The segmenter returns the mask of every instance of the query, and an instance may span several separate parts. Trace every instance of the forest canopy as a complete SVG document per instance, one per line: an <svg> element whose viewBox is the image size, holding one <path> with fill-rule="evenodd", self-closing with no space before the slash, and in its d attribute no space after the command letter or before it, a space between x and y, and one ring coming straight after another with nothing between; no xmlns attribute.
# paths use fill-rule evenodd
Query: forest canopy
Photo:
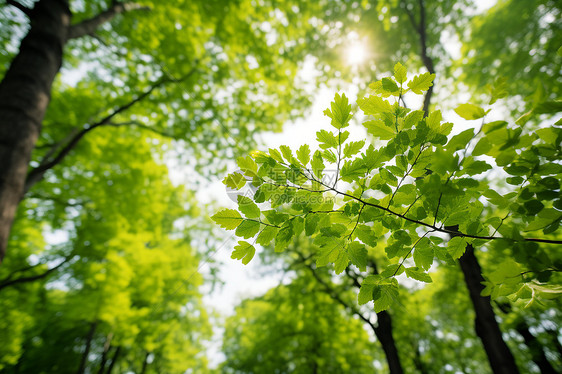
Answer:
<svg viewBox="0 0 562 374"><path fill-rule="evenodd" d="M561 301L562 287L562 103L562 20L560 4L554 0L438 1L414 0L230 1L6 0L0 8L0 373L554 373L562 371Z"/></svg>

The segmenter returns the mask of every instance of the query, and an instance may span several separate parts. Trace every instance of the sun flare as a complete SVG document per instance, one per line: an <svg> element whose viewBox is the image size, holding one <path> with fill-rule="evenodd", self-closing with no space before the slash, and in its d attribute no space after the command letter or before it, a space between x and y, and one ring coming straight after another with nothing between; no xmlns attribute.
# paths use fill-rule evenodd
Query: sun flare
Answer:
<svg viewBox="0 0 562 374"><path fill-rule="evenodd" d="M351 65L359 65L363 63L366 59L366 55L367 55L365 47L362 43L356 42L346 49L346 54L347 62Z"/></svg>

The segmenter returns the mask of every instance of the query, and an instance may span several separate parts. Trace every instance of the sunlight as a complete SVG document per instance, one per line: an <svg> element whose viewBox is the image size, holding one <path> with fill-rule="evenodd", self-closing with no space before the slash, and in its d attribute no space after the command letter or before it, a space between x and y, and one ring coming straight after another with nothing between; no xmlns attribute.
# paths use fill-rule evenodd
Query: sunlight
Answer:
<svg viewBox="0 0 562 374"><path fill-rule="evenodd" d="M366 51L365 47L362 43L356 42L355 42L351 45L350 45L346 52L347 62L351 65L359 65L363 63L366 59Z"/></svg>

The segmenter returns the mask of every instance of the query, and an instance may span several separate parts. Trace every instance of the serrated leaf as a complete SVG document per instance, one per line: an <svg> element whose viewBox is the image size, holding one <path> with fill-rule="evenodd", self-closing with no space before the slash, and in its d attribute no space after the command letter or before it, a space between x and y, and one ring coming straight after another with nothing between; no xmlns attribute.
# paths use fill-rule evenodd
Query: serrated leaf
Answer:
<svg viewBox="0 0 562 374"><path fill-rule="evenodd" d="M457 259L461 257L464 253L466 248L466 244L467 244L465 239L457 236L450 239L448 243L447 248L449 253L453 259Z"/></svg>
<svg viewBox="0 0 562 374"><path fill-rule="evenodd" d="M363 112L367 115L377 115L384 112L392 112L392 108L388 101L381 98L382 97L372 95L367 98L361 98L357 100L358 105Z"/></svg>
<svg viewBox="0 0 562 374"><path fill-rule="evenodd" d="M259 218L260 216L260 210L258 206L249 198L245 196L240 195L239 194L237 198L238 202L238 205L239 211L243 214L248 218Z"/></svg>
<svg viewBox="0 0 562 374"><path fill-rule="evenodd" d="M399 88L397 84L390 78L389 78L386 77L381 79L382 87L383 89L390 93L396 94L399 92Z"/></svg>
<svg viewBox="0 0 562 374"><path fill-rule="evenodd" d="M317 137L317 141L319 142L322 149L335 148L338 146L338 141L334 134L328 131L322 129L316 133Z"/></svg>
<svg viewBox="0 0 562 374"><path fill-rule="evenodd" d="M367 260L368 252L363 244L357 242L353 242L348 245L347 249L349 258L354 265L361 271L366 271Z"/></svg>
<svg viewBox="0 0 562 374"><path fill-rule="evenodd" d="M337 162L337 156L330 150L328 149L322 152L323 159L330 163L334 163Z"/></svg>
<svg viewBox="0 0 562 374"><path fill-rule="evenodd" d="M331 125L338 129L348 126L349 122L351 118L351 105L350 105L347 97L343 94L340 96L337 92L334 100L331 104L331 109L325 109L324 114L332 119Z"/></svg>
<svg viewBox="0 0 562 374"><path fill-rule="evenodd" d="M253 159L249 156L244 156L246 157L240 157L237 159L237 163L240 170L244 172L244 174L252 177L256 175L257 171L257 165Z"/></svg>
<svg viewBox="0 0 562 374"><path fill-rule="evenodd" d="M413 279L423 282L427 283L431 283L432 281L431 277L428 274L421 270L420 271L418 267L413 267L409 268L406 268L405 271L407 276Z"/></svg>
<svg viewBox="0 0 562 374"><path fill-rule="evenodd" d="M364 176L367 170L363 163L363 159L355 159L352 161L350 160L345 162L341 169L340 175L340 179L344 181L350 182Z"/></svg>
<svg viewBox="0 0 562 374"><path fill-rule="evenodd" d="M373 120L364 122L363 124L369 133L378 138L382 140L387 140L391 139L395 137L397 132L395 128L386 126L383 121L376 119L378 120Z"/></svg>
<svg viewBox="0 0 562 374"><path fill-rule="evenodd" d="M340 250L337 258L334 264L334 270L336 274L339 274L343 272L347 267L349 263L349 259L348 255L346 251Z"/></svg>
<svg viewBox="0 0 562 374"><path fill-rule="evenodd" d="M413 255L414 261L417 267L427 270L431 267L434 259L434 253L433 248L428 238L422 238L417 244Z"/></svg>
<svg viewBox="0 0 562 374"><path fill-rule="evenodd" d="M308 144L304 144L297 150L296 154L298 159L302 164L302 165L306 167L310 160L310 149Z"/></svg>
<svg viewBox="0 0 562 374"><path fill-rule="evenodd" d="M393 303L397 300L398 296L398 290L396 286L392 285L380 285L380 295L374 302L374 309L376 313L379 313L390 308Z"/></svg>
<svg viewBox="0 0 562 374"><path fill-rule="evenodd" d="M420 95L424 92L428 90L434 84L432 83L435 78L435 74L431 74L428 72L415 76L407 85L410 89L413 92Z"/></svg>
<svg viewBox="0 0 562 374"><path fill-rule="evenodd" d="M251 261L255 254L255 248L250 244L244 241L239 241L237 246L234 247L234 250L231 255L231 259L241 259L243 264L246 265Z"/></svg>
<svg viewBox="0 0 562 374"><path fill-rule="evenodd" d="M222 227L228 230L234 229L242 223L243 219L239 212L235 210L231 209L222 209L210 218Z"/></svg>
<svg viewBox="0 0 562 374"><path fill-rule="evenodd" d="M378 282L380 278L378 275L368 275L363 281L360 288L358 295L358 304L363 305L374 299L373 298L373 290L378 286Z"/></svg>
<svg viewBox="0 0 562 374"><path fill-rule="evenodd" d="M409 113L404 120L404 129L409 129L419 124L419 122L423 119L424 113L422 110L416 110Z"/></svg>
<svg viewBox="0 0 562 374"><path fill-rule="evenodd" d="M406 82L407 78L407 69L402 64L398 62L394 67L394 76L396 80L399 84Z"/></svg>
<svg viewBox="0 0 562 374"><path fill-rule="evenodd" d="M356 154L361 151L361 150L365 144L365 141L361 140L362 141L353 141L346 144L344 148L344 157L349 157Z"/></svg>
<svg viewBox="0 0 562 374"><path fill-rule="evenodd" d="M259 234L257 237L256 242L258 244L265 246L269 245L271 242L276 236L279 230L280 229L270 226L266 226Z"/></svg>
<svg viewBox="0 0 562 374"><path fill-rule="evenodd" d="M285 159L289 163L291 163L293 158L291 150L288 146L284 145L281 145L279 148Z"/></svg>
<svg viewBox="0 0 562 374"><path fill-rule="evenodd" d="M309 236L313 235L316 231L318 223L320 219L320 217L316 214L308 214L305 219L305 233L308 237Z"/></svg>
<svg viewBox="0 0 562 374"><path fill-rule="evenodd" d="M259 232L260 224L261 223L251 220L242 220L244 221L237 226L235 233L237 236L242 237L246 239L253 237Z"/></svg>
<svg viewBox="0 0 562 374"><path fill-rule="evenodd" d="M228 175L224 178L222 182L228 187L235 190L239 190L241 188L246 184L246 179L241 173L235 172Z"/></svg>
<svg viewBox="0 0 562 374"><path fill-rule="evenodd" d="M312 160L311 165L313 172L316 176L317 178L322 179L322 172L325 168L325 167L321 153L318 149L314 154Z"/></svg>
<svg viewBox="0 0 562 374"><path fill-rule="evenodd" d="M454 110L458 115L464 119L469 120L475 120L484 117L486 113L483 108L477 105L468 103L466 104L461 104Z"/></svg>

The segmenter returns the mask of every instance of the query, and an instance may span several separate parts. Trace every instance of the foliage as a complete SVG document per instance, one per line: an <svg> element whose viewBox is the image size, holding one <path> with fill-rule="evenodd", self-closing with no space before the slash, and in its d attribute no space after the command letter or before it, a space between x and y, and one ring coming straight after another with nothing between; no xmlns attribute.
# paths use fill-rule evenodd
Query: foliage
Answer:
<svg viewBox="0 0 562 374"><path fill-rule="evenodd" d="M503 121L485 122L486 111L477 105L462 105L455 111L467 120L483 119L479 131L470 128L452 136L453 124L442 120L441 111L433 111L425 117L423 111L406 109L400 105L400 98L409 92L420 94L431 86L434 76L428 73L414 76L406 84L404 67L397 63L394 75L372 84L373 95L358 99L357 104L368 118L364 125L369 133L381 142L377 148L362 141L348 141L350 134L346 129L351 118L351 108L345 95L337 95L330 108L325 111L337 133L322 130L317 133L319 148L311 155L310 146L302 146L295 154L286 146L264 152L253 152L251 157L239 158L238 165L257 190L252 200L239 197L239 210L244 217L234 210L218 212L212 219L246 239L254 237L259 244L266 245L275 240L275 251L283 251L293 239L304 233L314 239L318 267L333 263L335 272L340 274L350 263L364 271L368 247L382 247L391 263L378 274L365 276L359 295L360 305L374 299L375 311L385 310L398 300L398 276L403 273L409 278L423 282L432 282L429 272L435 258L440 262L451 263L462 256L467 245L494 247L496 251L510 250L519 265L513 272L504 266L487 284L490 288L528 303L557 296L561 292L556 284L560 265L554 246L562 244L556 237L561 217L559 192L562 167L555 161L561 158L562 129L559 124L531 133ZM510 189L493 186L480 176L492 169L505 174ZM521 233L542 231L543 238L524 237ZM251 243L238 241L246 252L255 250ZM271 209L257 206L267 202ZM385 97L395 97L392 104ZM545 284L554 272L552 282Z"/></svg>
<svg viewBox="0 0 562 374"><path fill-rule="evenodd" d="M236 314L226 320L223 348L226 358L220 369L225 373L258 373L281 372L308 373L313 372L338 373L371 373L374 369L371 363L376 349L359 321L350 317L345 310L333 302L329 296L317 290L312 279L303 275L292 280L289 285L281 285L272 289L262 297L244 300L236 309Z"/></svg>

